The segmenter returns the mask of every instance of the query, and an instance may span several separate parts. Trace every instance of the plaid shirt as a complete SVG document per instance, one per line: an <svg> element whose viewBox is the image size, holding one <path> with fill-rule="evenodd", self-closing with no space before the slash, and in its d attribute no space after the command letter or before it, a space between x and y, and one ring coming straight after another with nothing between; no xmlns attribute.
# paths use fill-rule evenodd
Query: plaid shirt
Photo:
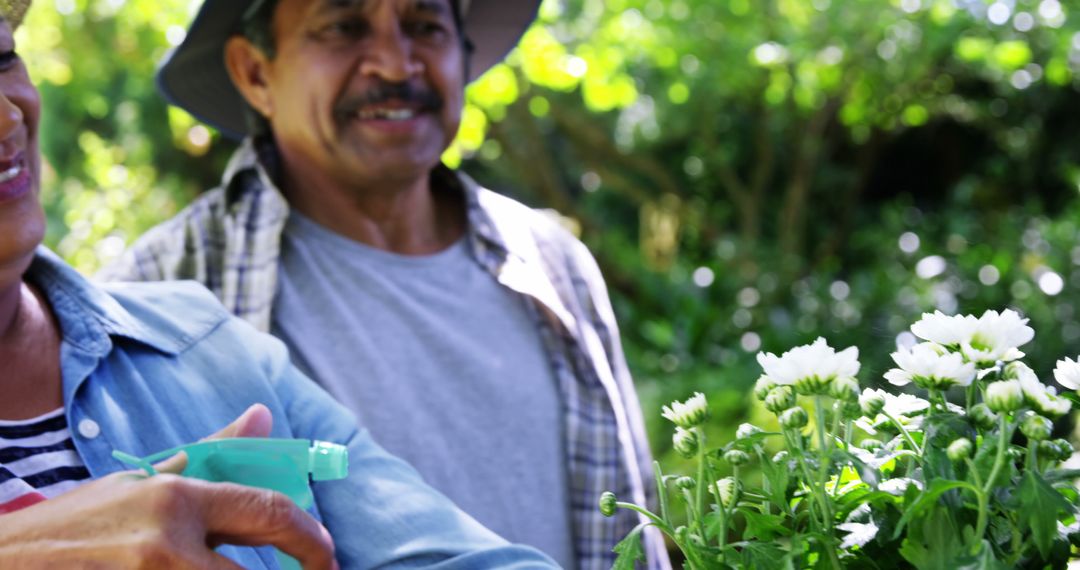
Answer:
<svg viewBox="0 0 1080 570"><path fill-rule="evenodd" d="M609 569L615 559L611 549L642 519L621 508L614 518L602 517L597 500L604 490L641 504L654 498L655 486L639 404L624 357L606 287L596 263L586 247L546 215L478 186L467 176L440 166L432 174L439 182L461 190L466 198L470 253L477 263L505 286L529 299L528 308L541 334L558 383L565 413L565 446L578 570ZM150 230L99 277L110 280L153 280L196 279L211 289L229 310L263 331L269 331L278 275L282 235L290 208L268 172L276 172L276 154L271 145L259 145L248 139L232 158L221 186L203 195L174 218ZM670 567L659 533L651 528L645 533L649 568Z"/></svg>

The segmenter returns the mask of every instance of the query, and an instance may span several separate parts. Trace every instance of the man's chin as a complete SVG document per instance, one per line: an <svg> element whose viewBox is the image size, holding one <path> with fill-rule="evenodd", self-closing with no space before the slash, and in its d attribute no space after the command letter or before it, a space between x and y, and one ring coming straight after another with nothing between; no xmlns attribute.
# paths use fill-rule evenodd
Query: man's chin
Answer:
<svg viewBox="0 0 1080 570"><path fill-rule="evenodd" d="M423 152L395 152L382 149L374 152L369 147L361 152L352 153L354 157L352 171L357 165L368 176L376 180L412 179L426 176L437 166L441 163L441 149L437 153L433 148Z"/></svg>

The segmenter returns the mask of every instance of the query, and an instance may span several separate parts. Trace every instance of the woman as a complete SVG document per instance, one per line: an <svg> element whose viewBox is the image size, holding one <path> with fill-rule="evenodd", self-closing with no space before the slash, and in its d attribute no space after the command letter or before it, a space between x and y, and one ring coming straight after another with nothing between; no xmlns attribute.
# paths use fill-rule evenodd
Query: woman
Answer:
<svg viewBox="0 0 1080 570"><path fill-rule="evenodd" d="M506 544L423 483L409 466L380 449L343 409L290 365L284 347L232 317L201 286L185 283L123 285L104 290L89 283L41 245L46 221L38 201L40 166L37 142L40 113L39 96L15 50L13 33L27 4L13 9L8 2L0 30L0 395L0 568L108 564L112 567L167 567L222 568L276 566L272 552L243 545L275 545L311 568L439 564L443 568L552 567L551 561L532 549ZM109 455L114 448L141 456L197 439L239 417L215 436L275 436L325 440L348 444L351 467L347 480L315 484L318 521L276 493L224 483L206 483L167 474L150 477L127 471ZM175 473L177 462L162 467Z"/></svg>

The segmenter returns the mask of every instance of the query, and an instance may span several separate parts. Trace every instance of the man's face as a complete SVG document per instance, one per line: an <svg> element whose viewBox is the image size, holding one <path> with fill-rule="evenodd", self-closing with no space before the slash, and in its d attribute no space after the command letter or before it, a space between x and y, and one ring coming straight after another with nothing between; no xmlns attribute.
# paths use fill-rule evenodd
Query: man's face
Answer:
<svg viewBox="0 0 1080 570"><path fill-rule="evenodd" d="M0 284L18 279L31 259L34 250L45 236L45 218L38 200L40 173L40 160L37 143L37 136L40 113L40 102L37 90L30 81L25 66L16 53L11 28L7 22L0 21Z"/></svg>
<svg viewBox="0 0 1080 570"><path fill-rule="evenodd" d="M273 23L277 56L267 64L266 82L269 107L264 109L289 170L301 175L306 168L352 183L423 176L435 166L459 128L465 79L463 50L449 0L282 0L275 10Z"/></svg>

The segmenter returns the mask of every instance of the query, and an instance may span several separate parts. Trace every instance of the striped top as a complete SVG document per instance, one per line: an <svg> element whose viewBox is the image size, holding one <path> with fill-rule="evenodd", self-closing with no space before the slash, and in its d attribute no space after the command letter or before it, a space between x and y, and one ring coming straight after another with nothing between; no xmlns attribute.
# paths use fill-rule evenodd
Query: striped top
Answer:
<svg viewBox="0 0 1080 570"><path fill-rule="evenodd" d="M64 409L60 408L44 415L27 420L9 421L0 420L0 515L21 509L61 494L90 479L90 474L77 452L68 427Z"/></svg>

